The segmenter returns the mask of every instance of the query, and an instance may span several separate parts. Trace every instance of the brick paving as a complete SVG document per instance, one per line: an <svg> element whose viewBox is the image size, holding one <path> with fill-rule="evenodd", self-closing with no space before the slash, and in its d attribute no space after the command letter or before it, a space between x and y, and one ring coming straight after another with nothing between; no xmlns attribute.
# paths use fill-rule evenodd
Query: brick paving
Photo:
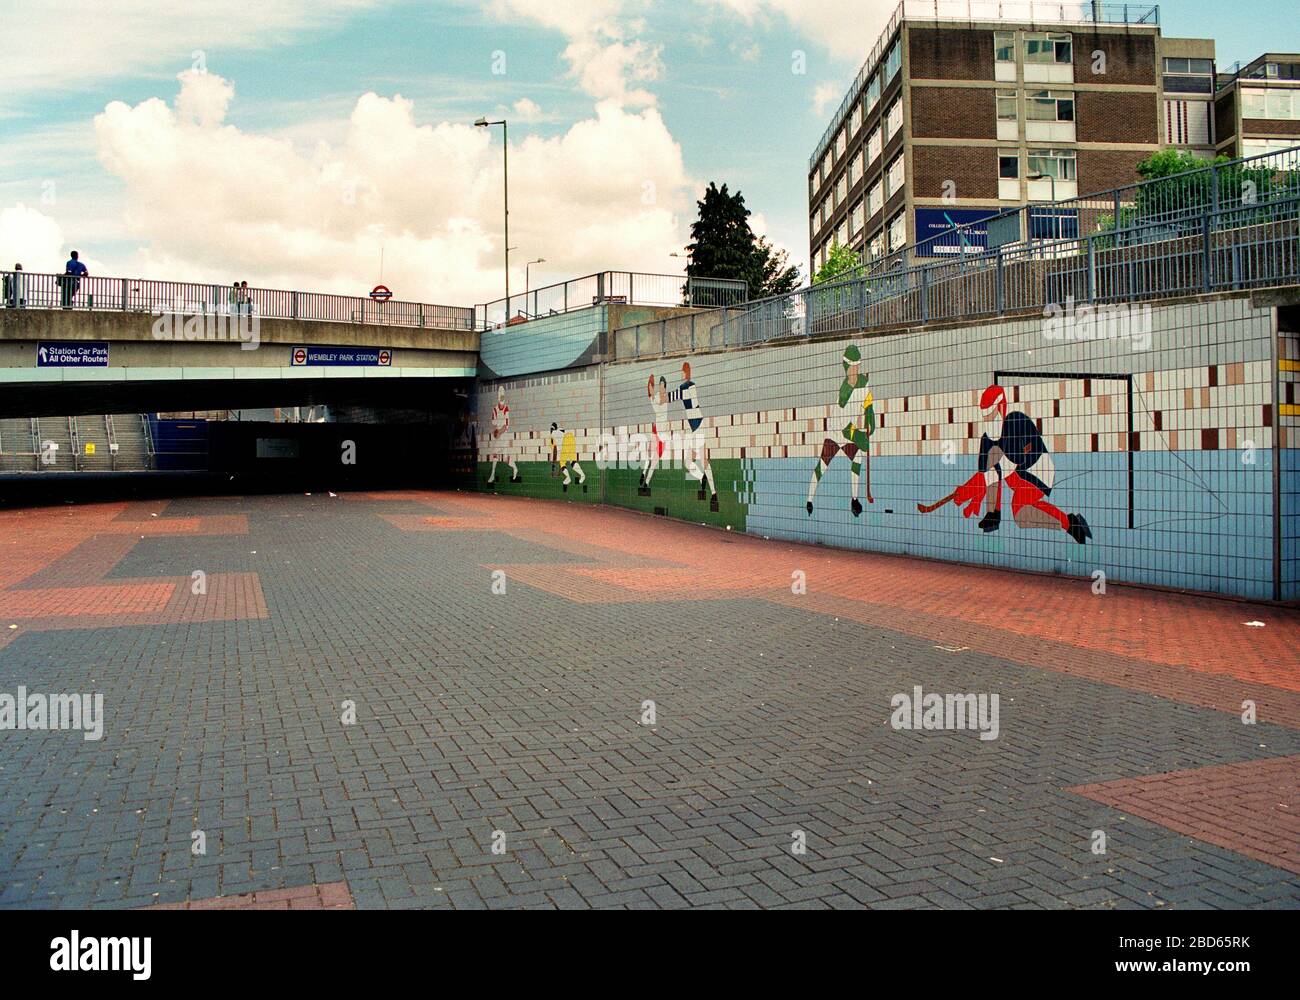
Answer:
<svg viewBox="0 0 1300 1000"><path fill-rule="evenodd" d="M769 907L1084 908L1299 907L1295 780L1300 773L1300 612L1114 586L1100 597L1085 583L779 543L614 510L472 494L393 493L181 500L0 512L0 692L103 692L106 721L102 741L66 731L0 731L0 906L228 908ZM891 698L919 686L926 692L999 694L999 735L892 728ZM1243 724L1243 702L1254 702L1258 724ZM193 572L206 573L206 594L192 593ZM791 592L794 572L806 574L807 594ZM1106 833L1106 854L1093 854L1096 830Z"/></svg>

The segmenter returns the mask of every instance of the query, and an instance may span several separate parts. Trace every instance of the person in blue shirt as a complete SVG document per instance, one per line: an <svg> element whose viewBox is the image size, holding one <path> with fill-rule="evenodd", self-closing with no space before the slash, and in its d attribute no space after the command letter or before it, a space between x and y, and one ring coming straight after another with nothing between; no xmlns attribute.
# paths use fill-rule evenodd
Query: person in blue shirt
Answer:
<svg viewBox="0 0 1300 1000"><path fill-rule="evenodd" d="M62 281L62 307L70 308L79 288L81 278L89 276L88 268L79 260L79 251L73 250L67 263Z"/></svg>

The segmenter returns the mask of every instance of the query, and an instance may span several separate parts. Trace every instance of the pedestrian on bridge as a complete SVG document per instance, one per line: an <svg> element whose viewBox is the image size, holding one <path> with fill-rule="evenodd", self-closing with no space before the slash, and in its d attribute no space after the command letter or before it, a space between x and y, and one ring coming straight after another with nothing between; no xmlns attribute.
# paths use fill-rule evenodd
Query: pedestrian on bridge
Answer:
<svg viewBox="0 0 1300 1000"><path fill-rule="evenodd" d="M23 272L21 263L15 263L13 273L5 276L3 294L6 305L11 308L24 308L26 300L25 295L25 282L26 276Z"/></svg>
<svg viewBox="0 0 1300 1000"><path fill-rule="evenodd" d="M61 304L63 308L71 308L83 277L89 277L88 269L79 259L79 252L72 249L69 260L65 266L65 271L61 279L62 299Z"/></svg>

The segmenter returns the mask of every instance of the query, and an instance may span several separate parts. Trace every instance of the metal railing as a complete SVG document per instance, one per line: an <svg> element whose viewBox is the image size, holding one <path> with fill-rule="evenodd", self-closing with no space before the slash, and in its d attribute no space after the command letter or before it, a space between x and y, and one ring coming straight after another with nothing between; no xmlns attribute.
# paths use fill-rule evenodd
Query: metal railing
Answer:
<svg viewBox="0 0 1300 1000"><path fill-rule="evenodd" d="M1160 226L1171 236L1198 225L1203 212L1282 200L1300 194L1300 146L1197 168L1177 174L1146 180L1102 192L1055 201L1036 201L1001 212L992 212L987 219L958 225L863 264L862 275L878 275L939 258L977 257L990 251L990 233L1000 231L1012 237L1006 245L1078 238L1090 233L1136 228L1151 238L1161 239Z"/></svg>
<svg viewBox="0 0 1300 1000"><path fill-rule="evenodd" d="M1032 24L1145 24L1159 26L1159 5L1080 2L1053 3L1042 0L902 0L895 9L809 160L809 174L813 171L828 148L885 54L887 44L904 20L942 20L1006 22Z"/></svg>
<svg viewBox="0 0 1300 1000"><path fill-rule="evenodd" d="M744 280L614 271L606 271L539 288L510 297L508 309L505 298L477 306L474 312L477 329L485 330L507 323L566 313L600 304L620 304L650 306L692 306L700 308L716 308L744 303L748 298L748 285Z"/></svg>
<svg viewBox="0 0 1300 1000"><path fill-rule="evenodd" d="M1118 223L1089 233L1023 241L951 260L913 263L824 284L709 315L705 336L697 324L685 335L679 320L668 319L612 332L618 358L673 351L748 345L769 341L1073 307L1104 305L1300 282L1300 176L1274 175L1275 183L1256 190L1250 198L1226 197L1218 183L1232 164L1220 164L1199 208L1190 203L1143 212L1118 213ZM1117 199L1098 194L1086 200L1114 204Z"/></svg>
<svg viewBox="0 0 1300 1000"><path fill-rule="evenodd" d="M379 302L366 297L254 288L236 290L233 286L143 279L90 276L83 277L22 271L0 271L0 308L71 309L159 314L212 315L255 315L263 319L283 319L439 329L474 330L474 308L395 301Z"/></svg>

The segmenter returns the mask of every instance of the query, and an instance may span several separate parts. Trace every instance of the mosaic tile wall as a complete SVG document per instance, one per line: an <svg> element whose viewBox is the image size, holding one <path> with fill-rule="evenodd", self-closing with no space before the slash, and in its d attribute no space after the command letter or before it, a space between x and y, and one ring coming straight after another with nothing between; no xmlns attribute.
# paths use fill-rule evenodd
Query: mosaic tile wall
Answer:
<svg viewBox="0 0 1300 1000"><path fill-rule="evenodd" d="M1282 595L1284 600L1300 600L1300 333L1293 329L1279 333L1279 433L1281 441L1281 498ZM1300 315L1293 315L1291 326L1300 325Z"/></svg>
<svg viewBox="0 0 1300 1000"><path fill-rule="evenodd" d="M872 338L858 338L628 363L481 384L476 405L481 482L486 488L491 450L513 457L521 481L502 463L489 489L602 502L787 539L1080 576L1267 598L1273 597L1273 314L1242 299L1140 309L1103 328L1083 317L1064 329L1028 319ZM1283 524L1284 584L1295 595L1300 540L1294 515ZM685 435L696 423L704 451L673 461L673 432ZM1283 440L1283 488L1294 511L1296 457ZM1282 430L1300 423L1299 410L1282 409ZM651 462L659 440L666 444L664 458ZM1101 330L1102 339L1064 339Z"/></svg>

